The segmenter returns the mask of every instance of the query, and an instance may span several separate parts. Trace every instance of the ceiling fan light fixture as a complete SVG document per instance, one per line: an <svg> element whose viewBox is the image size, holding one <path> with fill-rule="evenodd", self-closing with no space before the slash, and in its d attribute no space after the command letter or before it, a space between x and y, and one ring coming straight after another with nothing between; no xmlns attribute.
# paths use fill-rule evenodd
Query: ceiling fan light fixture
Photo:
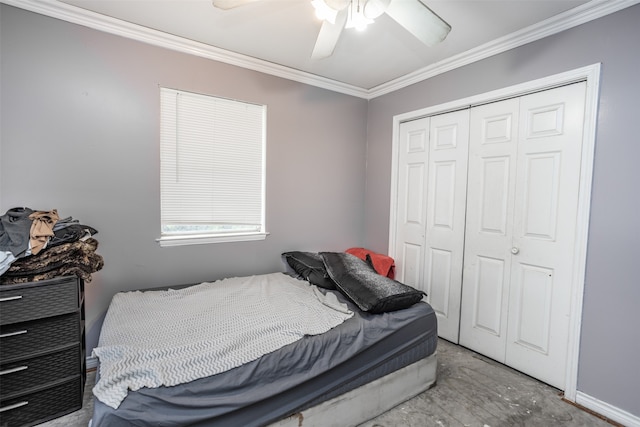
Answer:
<svg viewBox="0 0 640 427"><path fill-rule="evenodd" d="M364 14L364 8L366 1L356 0L352 0L349 6L347 22L346 23L345 28L354 28L359 31L363 31L370 24L374 22L372 19L367 18Z"/></svg>
<svg viewBox="0 0 640 427"><path fill-rule="evenodd" d="M312 0L311 2L315 10L316 17L321 20L325 20L330 22L334 25L338 12L338 11L329 6L325 0Z"/></svg>

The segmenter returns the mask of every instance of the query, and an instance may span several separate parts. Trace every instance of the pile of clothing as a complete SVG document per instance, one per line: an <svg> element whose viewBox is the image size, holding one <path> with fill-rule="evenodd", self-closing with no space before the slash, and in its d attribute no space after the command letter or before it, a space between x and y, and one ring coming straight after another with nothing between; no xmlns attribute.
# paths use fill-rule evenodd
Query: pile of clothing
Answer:
<svg viewBox="0 0 640 427"><path fill-rule="evenodd" d="M62 276L75 275L87 282L91 281L91 274L101 269L104 264L103 258L96 252L99 243L93 236L98 233L95 228L82 224L71 217L60 218L56 209L49 211L36 211L26 207L10 208L0 219L0 284L24 283Z"/></svg>

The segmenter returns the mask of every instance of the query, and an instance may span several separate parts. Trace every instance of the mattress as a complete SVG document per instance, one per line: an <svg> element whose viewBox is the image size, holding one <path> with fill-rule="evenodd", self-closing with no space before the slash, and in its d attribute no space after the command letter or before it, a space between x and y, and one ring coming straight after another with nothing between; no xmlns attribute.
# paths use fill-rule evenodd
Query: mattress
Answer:
<svg viewBox="0 0 640 427"><path fill-rule="evenodd" d="M335 290L336 297L347 305L355 313L353 317L322 335L308 336L246 364L218 374L171 387L146 388L129 392L118 408L114 409L95 399L92 427L133 426L263 426L342 394L413 363L435 353L437 344L437 323L434 311L427 303L421 302L406 309L380 314L369 314L361 311Z"/></svg>

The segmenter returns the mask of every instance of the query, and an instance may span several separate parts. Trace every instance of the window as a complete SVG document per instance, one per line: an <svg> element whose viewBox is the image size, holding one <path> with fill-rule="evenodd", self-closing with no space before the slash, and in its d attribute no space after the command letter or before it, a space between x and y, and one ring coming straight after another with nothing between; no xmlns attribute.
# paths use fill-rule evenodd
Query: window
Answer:
<svg viewBox="0 0 640 427"><path fill-rule="evenodd" d="M159 241L162 246L265 239L265 128L266 106L253 104L165 88L161 88L161 133L161 236Z"/></svg>

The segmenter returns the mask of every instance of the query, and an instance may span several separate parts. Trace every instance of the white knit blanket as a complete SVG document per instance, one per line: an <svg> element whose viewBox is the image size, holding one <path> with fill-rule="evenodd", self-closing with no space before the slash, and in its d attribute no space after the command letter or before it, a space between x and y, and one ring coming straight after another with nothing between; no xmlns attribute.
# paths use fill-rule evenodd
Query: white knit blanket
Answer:
<svg viewBox="0 0 640 427"><path fill-rule="evenodd" d="M309 335L322 334L354 315L329 292L326 297L314 286L281 273L264 275L225 279L211 283L206 283L179 290L119 293L114 296L103 324L98 347L94 348L93 353L100 360L100 379L93 389L94 396L109 406L117 408L130 390L137 390L144 387L172 386L219 373L249 362Z"/></svg>

